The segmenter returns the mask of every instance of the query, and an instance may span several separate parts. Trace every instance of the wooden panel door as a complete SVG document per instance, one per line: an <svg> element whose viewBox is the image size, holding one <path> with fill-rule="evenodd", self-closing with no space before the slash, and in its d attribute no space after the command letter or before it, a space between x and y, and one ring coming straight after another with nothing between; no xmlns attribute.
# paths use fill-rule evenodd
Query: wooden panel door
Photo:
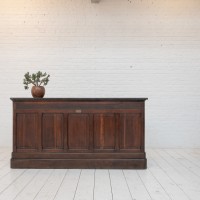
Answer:
<svg viewBox="0 0 200 200"><path fill-rule="evenodd" d="M36 150L37 148L37 139L38 125L37 127L38 122L38 118L37 114L31 113L22 114L18 113L17 115L16 113L16 146L17 150L23 149L30 150Z"/></svg>
<svg viewBox="0 0 200 200"><path fill-rule="evenodd" d="M120 114L120 149L138 149L142 148L142 144L143 128L142 129L143 125L142 114L140 113L131 113L129 114Z"/></svg>
<svg viewBox="0 0 200 200"><path fill-rule="evenodd" d="M45 150L55 150L64 149L64 136L63 131L64 133L63 124L63 114L46 113L42 115L42 149Z"/></svg>
<svg viewBox="0 0 200 200"><path fill-rule="evenodd" d="M94 149L115 149L115 125L115 115L113 114L94 114Z"/></svg>
<svg viewBox="0 0 200 200"><path fill-rule="evenodd" d="M90 149L89 144L89 132L90 134L89 127L89 114L68 114L68 148L71 150L88 150Z"/></svg>

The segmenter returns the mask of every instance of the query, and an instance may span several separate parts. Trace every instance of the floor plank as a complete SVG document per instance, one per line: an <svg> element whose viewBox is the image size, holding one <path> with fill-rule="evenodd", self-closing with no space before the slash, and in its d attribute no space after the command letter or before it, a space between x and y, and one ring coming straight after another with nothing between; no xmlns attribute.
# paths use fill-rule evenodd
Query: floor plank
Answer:
<svg viewBox="0 0 200 200"><path fill-rule="evenodd" d="M141 180L136 170L123 170L125 178L129 187L131 194L134 199L136 199L141 200L139 199L146 200L150 200L152 199L145 186Z"/></svg>
<svg viewBox="0 0 200 200"><path fill-rule="evenodd" d="M200 167L200 166L197 165L199 164L192 161L186 157L177 152L173 150L166 150L167 153L176 160L182 165L185 167L196 176L198 176L200 180Z"/></svg>
<svg viewBox="0 0 200 200"><path fill-rule="evenodd" d="M34 199L35 200L53 200L55 197L60 186L65 175L67 170L65 169L55 169L51 175L48 180L45 184L41 189L37 195Z"/></svg>
<svg viewBox="0 0 200 200"><path fill-rule="evenodd" d="M195 153L187 151L188 150L182 149L176 149L176 151L175 149L176 153L182 156L197 166L200 167L200 157L196 157L195 154Z"/></svg>
<svg viewBox="0 0 200 200"><path fill-rule="evenodd" d="M176 200L189 200L189 198L181 188L165 173L153 160L148 161L151 162L153 166L149 169L152 174L157 180L167 193L171 199Z"/></svg>
<svg viewBox="0 0 200 200"><path fill-rule="evenodd" d="M169 200L171 199L163 186L161 186L161 185L158 181L152 174L148 168L147 170L143 171L139 170L137 171L140 177L148 192L153 200Z"/></svg>
<svg viewBox="0 0 200 200"><path fill-rule="evenodd" d="M166 159L167 159L168 163L169 163L180 172L185 175L183 176L186 177L191 183L191 181L195 184L199 185L200 183L200 178L198 177L191 171L186 167L183 165L176 159L164 150L159 150L159 154L162 156Z"/></svg>
<svg viewBox="0 0 200 200"><path fill-rule="evenodd" d="M0 194L0 199L5 200L10 200L14 199L21 190L23 190L23 189L31 180L36 174L38 171L39 170L30 169L28 170L26 170L23 174L23 175L18 178L17 179L16 181L12 182L13 183L8 186L4 192Z"/></svg>
<svg viewBox="0 0 200 200"><path fill-rule="evenodd" d="M96 170L95 173L95 182L94 195L94 199L97 200L112 200L112 191L110 179L108 170Z"/></svg>
<svg viewBox="0 0 200 200"><path fill-rule="evenodd" d="M127 188L127 184L124 176L122 170L109 170L111 182L113 197L114 200L133 200L132 195L131 197L131 193L128 187Z"/></svg>
<svg viewBox="0 0 200 200"><path fill-rule="evenodd" d="M49 178L53 171L53 169L46 169L44 170L40 170L30 182L30 183L26 185L26 186L15 198L15 200L26 200L30 199L30 200L34 199L41 189L47 182Z"/></svg>
<svg viewBox="0 0 200 200"><path fill-rule="evenodd" d="M21 176L23 175L23 173L27 170L22 170L17 169L13 170L9 173L8 173L0 179L0 195L2 195L5 190L13 183ZM4 200L3 198L2 200Z"/></svg>
<svg viewBox="0 0 200 200"><path fill-rule="evenodd" d="M6 175L10 172L11 172L11 171L9 163L6 163L5 165L0 168L0 180Z"/></svg>
<svg viewBox="0 0 200 200"><path fill-rule="evenodd" d="M80 178L81 170L79 169L69 169L66 174L62 183L55 197L55 200L63 200L61 199L69 200L73 200L75 195L76 189Z"/></svg>
<svg viewBox="0 0 200 200"><path fill-rule="evenodd" d="M78 200L93 200L94 192L94 176L95 170L91 169L93 170L88 169L87 171L87 169L83 169L81 173L79 181L78 186L75 193L75 198L73 199Z"/></svg>
<svg viewBox="0 0 200 200"><path fill-rule="evenodd" d="M165 172L181 189L185 192L190 199L195 200L200 196L200 185L193 182L183 175L185 174L180 170L178 169L180 168L175 167L164 157L159 154L159 150L151 150L151 156L153 156L154 160Z"/></svg>

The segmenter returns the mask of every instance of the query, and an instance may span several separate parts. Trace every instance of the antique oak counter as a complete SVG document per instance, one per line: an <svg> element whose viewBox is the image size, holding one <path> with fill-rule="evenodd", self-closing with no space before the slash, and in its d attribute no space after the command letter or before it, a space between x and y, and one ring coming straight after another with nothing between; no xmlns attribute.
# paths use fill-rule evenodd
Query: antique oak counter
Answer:
<svg viewBox="0 0 200 200"><path fill-rule="evenodd" d="M11 163L11 168L92 168L145 169L147 165L145 150L145 135L144 131L145 115L145 101L147 98L60 98L45 98L41 99L27 98L10 98L13 102L13 149Z"/></svg>

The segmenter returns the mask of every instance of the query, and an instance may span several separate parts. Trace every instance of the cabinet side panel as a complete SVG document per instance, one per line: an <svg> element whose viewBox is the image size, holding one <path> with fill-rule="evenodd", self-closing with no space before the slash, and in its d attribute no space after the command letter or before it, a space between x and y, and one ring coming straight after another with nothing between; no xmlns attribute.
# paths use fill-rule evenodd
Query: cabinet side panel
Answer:
<svg viewBox="0 0 200 200"><path fill-rule="evenodd" d="M63 131L63 114L43 114L42 117L42 148L45 149L62 149L64 148Z"/></svg>
<svg viewBox="0 0 200 200"><path fill-rule="evenodd" d="M89 115L87 114L69 114L68 117L68 147L69 149L80 150L82 149L87 150L89 149Z"/></svg>
<svg viewBox="0 0 200 200"><path fill-rule="evenodd" d="M120 117L120 149L140 149L142 144L141 145L142 133L142 118L140 113L136 113L132 114L122 114Z"/></svg>
<svg viewBox="0 0 200 200"><path fill-rule="evenodd" d="M94 117L94 149L115 149L115 115L113 114L95 114Z"/></svg>
<svg viewBox="0 0 200 200"><path fill-rule="evenodd" d="M37 128L37 114L18 114L20 113L16 114L16 124L17 128L16 135L17 135L16 139L17 149L36 149Z"/></svg>

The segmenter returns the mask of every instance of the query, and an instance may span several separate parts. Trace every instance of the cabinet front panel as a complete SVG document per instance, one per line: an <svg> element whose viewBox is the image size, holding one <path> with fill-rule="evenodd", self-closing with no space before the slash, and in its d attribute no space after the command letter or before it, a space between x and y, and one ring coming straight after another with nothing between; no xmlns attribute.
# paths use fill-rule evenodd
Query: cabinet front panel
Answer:
<svg viewBox="0 0 200 200"><path fill-rule="evenodd" d="M17 114L16 117L16 148L19 149L36 149L37 147L36 140L37 142L37 129L38 119L37 114Z"/></svg>
<svg viewBox="0 0 200 200"><path fill-rule="evenodd" d="M42 117L42 148L45 149L62 149L64 148L63 131L63 114L43 114Z"/></svg>
<svg viewBox="0 0 200 200"><path fill-rule="evenodd" d="M120 117L120 149L140 149L141 147L142 131L143 130L142 128L143 124L141 114L133 113L135 114L121 114Z"/></svg>
<svg viewBox="0 0 200 200"><path fill-rule="evenodd" d="M85 150L89 149L89 115L87 114L68 114L68 148L74 150L81 150L81 149Z"/></svg>
<svg viewBox="0 0 200 200"><path fill-rule="evenodd" d="M113 114L95 114L94 117L94 149L114 149L115 147L115 115Z"/></svg>

